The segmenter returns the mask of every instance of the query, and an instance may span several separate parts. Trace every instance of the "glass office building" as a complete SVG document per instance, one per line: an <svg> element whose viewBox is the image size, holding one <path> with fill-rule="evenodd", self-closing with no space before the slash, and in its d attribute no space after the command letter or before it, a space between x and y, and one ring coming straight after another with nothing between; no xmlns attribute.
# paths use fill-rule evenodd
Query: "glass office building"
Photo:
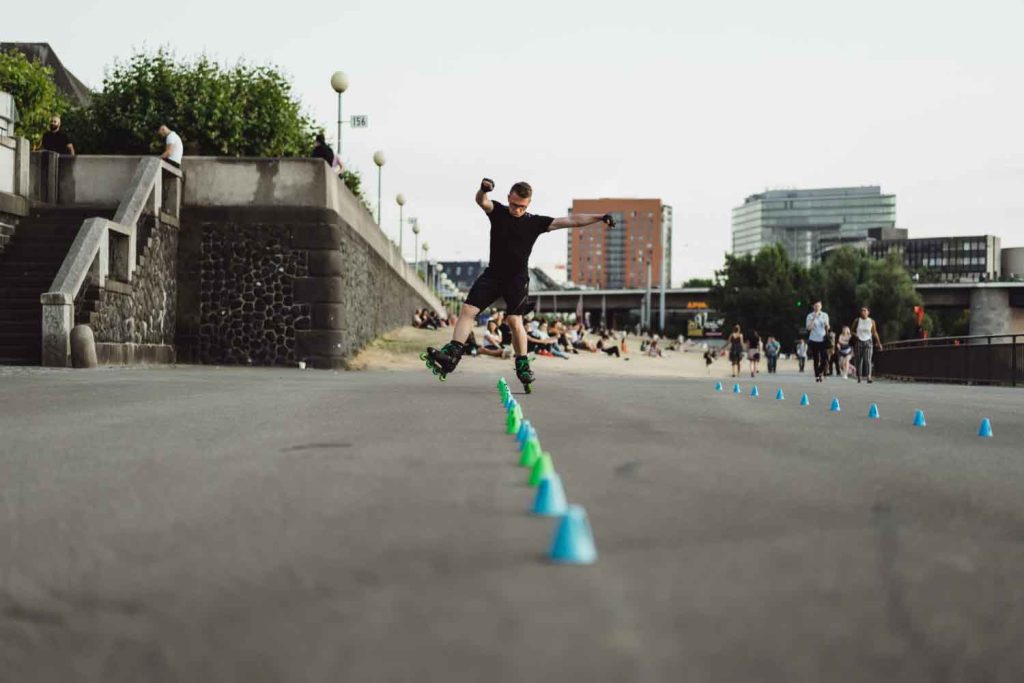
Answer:
<svg viewBox="0 0 1024 683"><path fill-rule="evenodd" d="M868 230L880 228L895 229L896 215L896 196L891 194L883 194L878 186L814 189L806 190L774 190L752 195L746 198L743 205L732 209L733 254L739 256L757 253L762 247L774 244L781 244L793 260L807 266L819 261L823 245L862 244L868 239Z"/></svg>
<svg viewBox="0 0 1024 683"><path fill-rule="evenodd" d="M999 280L1001 273L1001 239L992 235L979 235L874 241L867 246L868 253L877 258L882 258L891 253L901 254L906 269L920 282L970 282Z"/></svg>

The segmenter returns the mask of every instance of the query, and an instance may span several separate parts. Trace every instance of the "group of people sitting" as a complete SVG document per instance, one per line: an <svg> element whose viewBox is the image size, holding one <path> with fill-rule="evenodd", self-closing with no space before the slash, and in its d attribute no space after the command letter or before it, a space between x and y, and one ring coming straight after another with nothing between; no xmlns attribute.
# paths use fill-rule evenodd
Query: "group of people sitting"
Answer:
<svg viewBox="0 0 1024 683"><path fill-rule="evenodd" d="M528 351L537 355L569 359L571 355L583 352L597 353L602 352L610 356L621 357L621 350L613 332L602 330L596 334L597 340L588 339L586 326L581 322L570 325L558 320L549 321L534 319L526 324ZM495 311L486 319L484 332L478 336L476 332L470 334L465 346L470 355L484 355L509 359L512 355L512 331L506 320L505 311Z"/></svg>
<svg viewBox="0 0 1024 683"><path fill-rule="evenodd" d="M436 330L442 327L446 327L450 324L450 320L442 317L436 312L426 308L415 310L413 317L412 325L419 329L423 329Z"/></svg>

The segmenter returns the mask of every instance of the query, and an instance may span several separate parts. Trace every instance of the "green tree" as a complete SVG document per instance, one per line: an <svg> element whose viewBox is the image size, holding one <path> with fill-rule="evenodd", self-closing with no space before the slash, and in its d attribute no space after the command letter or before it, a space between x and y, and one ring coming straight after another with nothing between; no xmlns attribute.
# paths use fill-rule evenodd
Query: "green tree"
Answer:
<svg viewBox="0 0 1024 683"><path fill-rule="evenodd" d="M8 52L0 52L0 90L10 93L14 99L20 119L16 127L17 134L30 140L33 146L39 146L42 135L46 130L51 116L64 114L69 105L54 83L52 69L43 65L37 61L30 61L20 52L12 50Z"/></svg>
<svg viewBox="0 0 1024 683"><path fill-rule="evenodd" d="M714 283L712 278L692 278L685 281L683 286L689 288L712 287Z"/></svg>
<svg viewBox="0 0 1024 683"><path fill-rule="evenodd" d="M914 284L899 255L890 252L884 259L871 261L865 280L857 286L856 295L860 302L869 306L872 318L876 321L882 341L892 341L914 337L917 325L914 313L914 307L921 304L921 297L914 288Z"/></svg>
<svg viewBox="0 0 1024 683"><path fill-rule="evenodd" d="M725 315L727 330L737 323L743 328L745 334L755 330L764 338L774 335L786 349L792 348L805 315L809 293L809 278L806 270L790 260L781 244L764 247L758 254L739 257L727 254L724 268L716 273L716 280L709 293L709 306Z"/></svg>
<svg viewBox="0 0 1024 683"><path fill-rule="evenodd" d="M156 133L158 126L165 123L180 134L189 154L224 156L296 156L309 154L316 129L292 91L289 79L274 66L260 66L242 62L230 67L222 66L204 55L192 60L179 60L169 50L161 49L153 53L136 53L126 61L115 62L104 78L102 90L95 94L90 108L73 110L68 126L74 126L81 153L144 154L159 152L163 146Z"/></svg>

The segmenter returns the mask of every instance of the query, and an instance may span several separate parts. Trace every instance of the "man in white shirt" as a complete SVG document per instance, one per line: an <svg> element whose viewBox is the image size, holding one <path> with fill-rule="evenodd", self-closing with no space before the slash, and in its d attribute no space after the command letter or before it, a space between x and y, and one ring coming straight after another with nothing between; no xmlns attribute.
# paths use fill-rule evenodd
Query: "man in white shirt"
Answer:
<svg viewBox="0 0 1024 683"><path fill-rule="evenodd" d="M158 133L165 140L165 149L160 157L176 167L180 169L183 153L183 144L179 135L173 131L165 124L159 127Z"/></svg>
<svg viewBox="0 0 1024 683"><path fill-rule="evenodd" d="M811 351L816 382L822 382L827 363L826 340L829 328L829 315L822 311L822 301L816 301L813 305L813 311L806 317L806 328L808 332L808 344Z"/></svg>

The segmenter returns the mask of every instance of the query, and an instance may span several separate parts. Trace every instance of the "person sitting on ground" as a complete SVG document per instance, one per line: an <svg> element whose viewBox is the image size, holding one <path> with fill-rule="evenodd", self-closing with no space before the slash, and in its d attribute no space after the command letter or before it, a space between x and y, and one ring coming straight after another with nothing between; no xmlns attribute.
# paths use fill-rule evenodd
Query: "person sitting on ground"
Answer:
<svg viewBox="0 0 1024 683"><path fill-rule="evenodd" d="M601 351L610 356L621 357L619 345L618 345L613 337L608 332L604 332L596 345L596 349Z"/></svg>
<svg viewBox="0 0 1024 683"><path fill-rule="evenodd" d="M423 322L420 309L416 309L412 317L412 326L418 329L422 327Z"/></svg>
<svg viewBox="0 0 1024 683"><path fill-rule="evenodd" d="M479 348L479 352L485 355L506 359L512 357L512 352L511 348L503 345L502 338L496 319L492 319L487 322L486 330L483 335L483 345Z"/></svg>
<svg viewBox="0 0 1024 683"><path fill-rule="evenodd" d="M647 354L649 357L653 357L662 358L662 352L659 346L659 335L654 335L650 342L648 346Z"/></svg>
<svg viewBox="0 0 1024 683"><path fill-rule="evenodd" d="M552 339L547 333L547 323L535 320L530 323L527 333L528 341L528 350L542 356L553 355L550 350L550 346L554 344L556 340Z"/></svg>

